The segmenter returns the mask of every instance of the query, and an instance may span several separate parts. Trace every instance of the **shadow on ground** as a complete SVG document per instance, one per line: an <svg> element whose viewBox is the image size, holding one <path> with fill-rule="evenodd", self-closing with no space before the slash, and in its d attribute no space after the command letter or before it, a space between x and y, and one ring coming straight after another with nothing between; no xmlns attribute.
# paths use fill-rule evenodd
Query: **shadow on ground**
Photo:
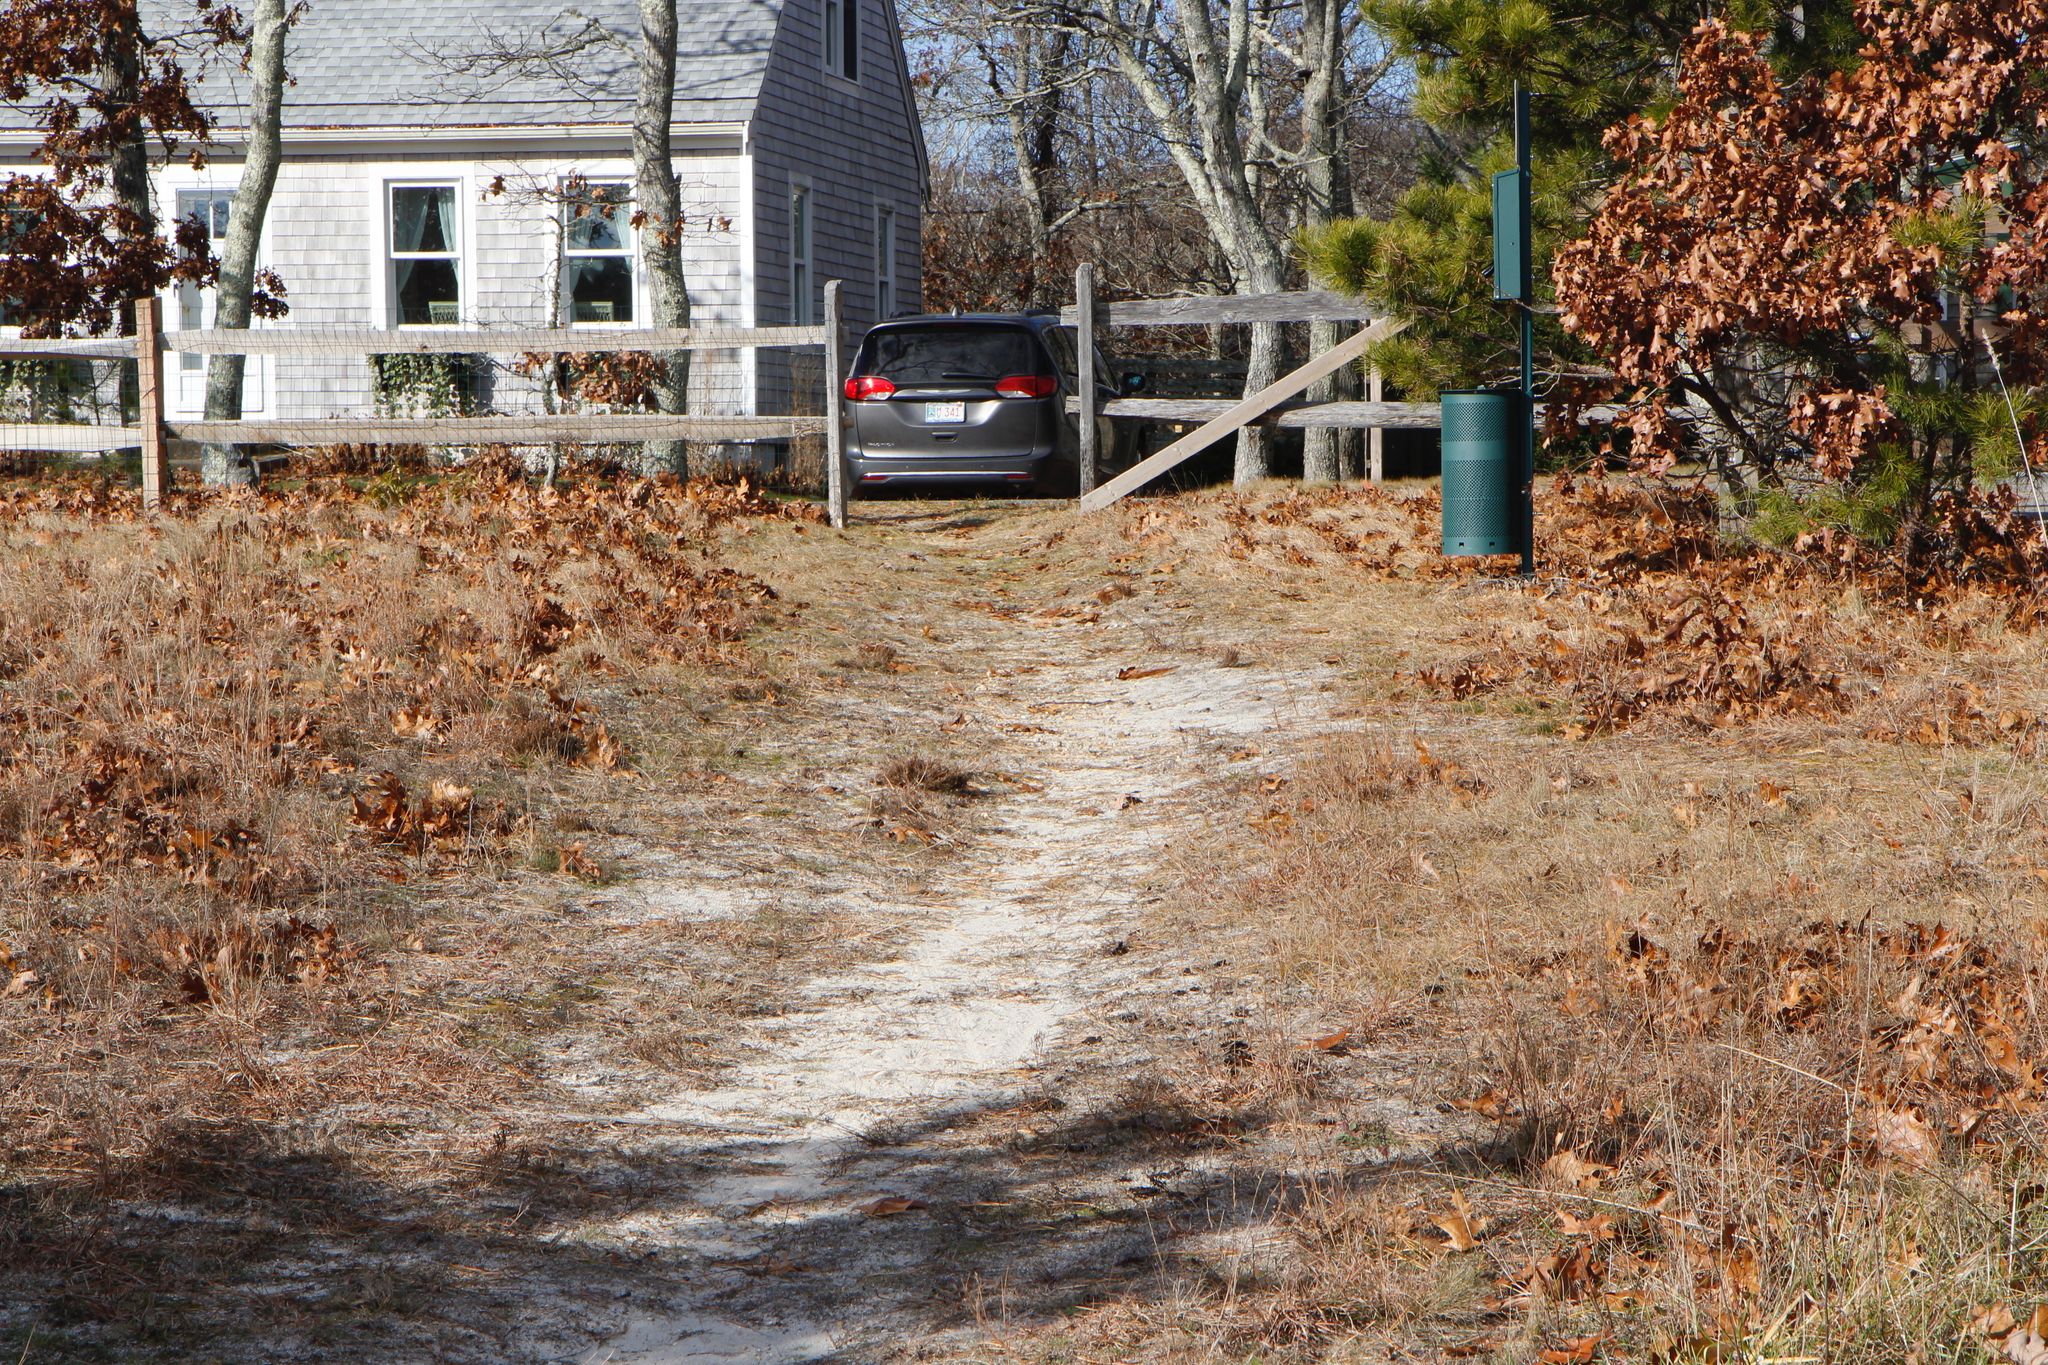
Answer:
<svg viewBox="0 0 2048 1365"><path fill-rule="evenodd" d="M653 1320L686 1337L694 1320L668 1319L670 1301L687 1296L700 1319L767 1335L797 1327L830 1341L827 1359L878 1360L909 1338L1044 1323L1097 1301L1158 1293L1190 1274L1176 1247L1189 1234L1214 1234L1266 1220L1300 1194L1296 1177L1231 1158L1248 1147L1245 1131L1139 1094L1071 1115L1048 1095L963 1108L903 1129L849 1137L833 1160L876 1201L915 1188L917 1206L880 1215L872 1202L829 1208L746 1202L747 1177L788 1155L756 1141L665 1154L651 1131L596 1124L516 1135L443 1156L406 1189L362 1179L345 1151L286 1150L257 1129L190 1126L150 1162L149 1195L85 1214L86 1199L20 1187L0 1192L0 1267L10 1285L0 1317L0 1359L34 1361L573 1361L605 1359L595 1348L636 1320ZM702 1216L702 1194L712 1188L738 1195L718 1217L758 1224L742 1258L673 1257L624 1230Z"/></svg>

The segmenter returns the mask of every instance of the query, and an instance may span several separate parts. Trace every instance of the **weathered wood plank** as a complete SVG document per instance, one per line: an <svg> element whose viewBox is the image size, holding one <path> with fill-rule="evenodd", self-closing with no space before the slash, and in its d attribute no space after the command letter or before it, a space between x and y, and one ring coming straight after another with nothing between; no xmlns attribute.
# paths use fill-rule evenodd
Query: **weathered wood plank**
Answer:
<svg viewBox="0 0 2048 1365"><path fill-rule="evenodd" d="M829 416L825 423L829 524L836 529L844 529L847 523L849 488L848 469L844 451L844 433L842 423L836 419L841 409L841 385L845 369L842 357L842 282L836 279L827 282L824 291L825 329L823 379L824 384L823 411Z"/></svg>
<svg viewBox="0 0 2048 1365"><path fill-rule="evenodd" d="M17 338L0 339L0 358L134 359L137 355L136 340L130 336L109 338L53 339L34 340Z"/></svg>
<svg viewBox="0 0 2048 1365"><path fill-rule="evenodd" d="M1098 473L1098 429L1096 420L1099 397L1095 380L1096 326L1095 271L1090 263L1081 262L1075 270L1075 295L1077 368L1075 377L1078 395L1071 405L1078 415L1078 493L1085 496L1096 486Z"/></svg>
<svg viewBox="0 0 2048 1365"><path fill-rule="evenodd" d="M1386 429L1435 429L1440 427L1441 404L1373 400L1323 403L1284 403L1245 423L1290 428L1332 427L1375 430ZM1206 423L1232 409L1235 400L1199 399L1118 399L1102 405L1105 416L1188 425ZM1620 410L1613 405L1601 405L1582 410L1581 417L1587 423L1612 422ZM1539 419L1548 412L1548 404L1536 406ZM1077 412L1077 401L1069 398L1066 410ZM1688 420L1689 413L1673 412L1675 420Z"/></svg>
<svg viewBox="0 0 2048 1365"><path fill-rule="evenodd" d="M1358 360L1374 344L1402 331L1408 324L1401 319L1381 319L1258 392L1233 405L1197 429L1081 498L1082 511L1099 511L1208 446L1211 442L1300 394L1317 381Z"/></svg>
<svg viewBox="0 0 2048 1365"><path fill-rule="evenodd" d="M141 429L141 493L145 512L157 513L171 480L163 425L165 409L164 374L160 301L153 294L137 299L134 306L136 327L135 347L138 360L138 423Z"/></svg>
<svg viewBox="0 0 2048 1365"><path fill-rule="evenodd" d="M139 447L142 443L142 428L138 426L66 424L0 424L0 451L64 453L91 453Z"/></svg>
<svg viewBox="0 0 2048 1365"><path fill-rule="evenodd" d="M1349 401L1317 403L1286 403L1247 423L1296 429L1318 427L1357 429L1432 429L1440 426L1440 403L1422 403ZM1204 424L1234 407L1234 400L1116 399L1102 406L1105 416L1182 424ZM1076 403L1069 399L1068 411L1076 411Z"/></svg>
<svg viewBox="0 0 2048 1365"><path fill-rule="evenodd" d="M1362 301L1328 291L1306 290L1257 295L1196 296L1096 303L1094 320L1097 327L1167 326L1267 322L1373 322L1380 316ZM1078 308L1062 309L1061 321L1072 326L1078 322Z"/></svg>
<svg viewBox="0 0 2048 1365"><path fill-rule="evenodd" d="M660 414L622 414L618 415L545 415L444 419L360 419L208 421L170 422L165 429L173 439L196 442L309 446L345 443L449 445L490 444L531 445L559 443L603 444L672 439L703 441L778 439L825 433L825 417L676 416ZM5 446L7 428L0 428L0 448Z"/></svg>
<svg viewBox="0 0 2048 1365"><path fill-rule="evenodd" d="M347 328L196 329L166 334L166 349L187 354L295 355L596 353L601 352L666 352L686 350L821 346L826 338L824 326L757 328L719 327L619 330L579 329L512 329L471 330Z"/></svg>
<svg viewBox="0 0 2048 1365"><path fill-rule="evenodd" d="M1367 432L1367 477L1372 484L1381 484L1384 480L1384 437L1382 428L1374 427ZM1384 401L1384 377L1380 370L1375 367L1368 370L1367 381L1367 400L1375 402Z"/></svg>

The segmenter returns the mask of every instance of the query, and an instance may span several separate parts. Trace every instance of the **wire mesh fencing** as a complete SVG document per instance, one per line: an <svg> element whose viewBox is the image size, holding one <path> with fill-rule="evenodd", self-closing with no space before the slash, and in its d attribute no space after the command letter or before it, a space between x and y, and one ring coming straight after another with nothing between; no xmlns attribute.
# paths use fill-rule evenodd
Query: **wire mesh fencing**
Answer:
<svg viewBox="0 0 2048 1365"><path fill-rule="evenodd" d="M393 329L266 326L245 330L157 330L154 304L139 306L136 336L79 340L0 340L0 465L19 469L54 458L135 459L151 462L265 461L299 451L338 447L426 447L456 461L481 448L504 448L551 472L565 459L592 459L651 471L793 470L823 483L828 413L825 354L838 326L836 289L822 324L784 327L474 329L456 325Z"/></svg>

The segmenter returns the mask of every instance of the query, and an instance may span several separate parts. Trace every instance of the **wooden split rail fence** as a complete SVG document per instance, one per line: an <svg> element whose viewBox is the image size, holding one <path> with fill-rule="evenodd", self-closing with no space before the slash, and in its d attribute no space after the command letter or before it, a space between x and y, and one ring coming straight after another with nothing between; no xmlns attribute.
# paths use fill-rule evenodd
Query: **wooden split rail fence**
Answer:
<svg viewBox="0 0 2048 1365"><path fill-rule="evenodd" d="M158 300L138 300L135 336L76 340L0 340L0 358L136 361L138 374L135 424L0 423L0 448L26 451L83 452L141 448L144 505L156 511L168 484L170 443L303 446L350 443L436 445L750 441L824 435L832 524L844 525L847 492L840 426L827 416L836 411L843 340L839 281L825 285L823 322L808 326L614 330L409 328L397 331L368 328L163 331ZM466 417L339 417L315 419L212 421L166 418L164 355L329 356L492 354L498 355L636 353L814 347L823 349L825 391L818 415L736 415L643 413L519 414Z"/></svg>

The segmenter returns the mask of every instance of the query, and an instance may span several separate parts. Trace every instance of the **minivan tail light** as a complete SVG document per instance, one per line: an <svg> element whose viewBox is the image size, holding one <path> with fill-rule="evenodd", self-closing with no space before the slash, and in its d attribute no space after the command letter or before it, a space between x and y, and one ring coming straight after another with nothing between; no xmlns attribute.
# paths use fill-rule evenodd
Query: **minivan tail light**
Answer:
<svg viewBox="0 0 2048 1365"><path fill-rule="evenodd" d="M995 383L995 392L1001 397L1032 398L1052 397L1057 392L1057 378L1050 375L1020 375L1005 376Z"/></svg>
<svg viewBox="0 0 2048 1365"><path fill-rule="evenodd" d="M844 392L848 399L859 401L888 399L896 393L896 385L886 377L874 375L852 377L845 381Z"/></svg>

